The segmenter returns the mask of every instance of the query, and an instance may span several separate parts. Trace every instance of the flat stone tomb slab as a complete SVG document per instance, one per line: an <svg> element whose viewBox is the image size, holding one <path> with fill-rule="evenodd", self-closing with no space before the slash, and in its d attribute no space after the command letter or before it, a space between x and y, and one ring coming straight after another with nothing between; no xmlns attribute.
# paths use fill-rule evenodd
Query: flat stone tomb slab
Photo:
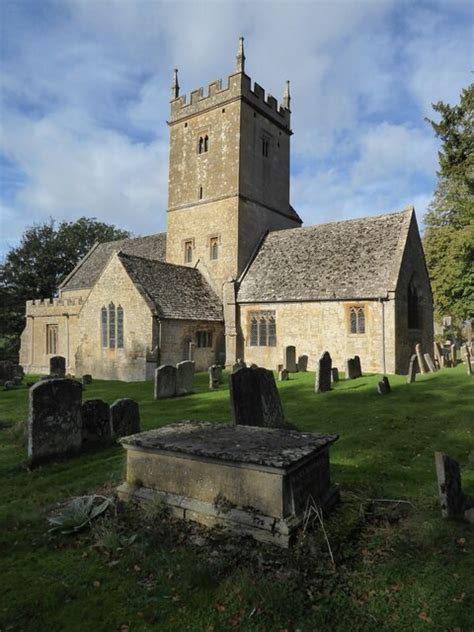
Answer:
<svg viewBox="0 0 474 632"><path fill-rule="evenodd" d="M122 438L121 442L127 453L127 480L117 489L121 499L135 498L144 501L159 497L168 505L175 516L210 526L220 525L234 532L249 535L258 540L287 547L295 530L301 524L310 495L320 507L327 509L338 499L338 491L330 483L329 447L338 439L338 435L303 433L282 429L220 424L190 420L176 423L157 429Z"/></svg>

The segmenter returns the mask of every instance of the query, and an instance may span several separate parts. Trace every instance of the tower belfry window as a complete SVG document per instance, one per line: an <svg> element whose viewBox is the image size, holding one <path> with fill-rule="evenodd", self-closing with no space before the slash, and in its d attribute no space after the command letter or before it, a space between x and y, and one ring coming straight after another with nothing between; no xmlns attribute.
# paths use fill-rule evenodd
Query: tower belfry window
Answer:
<svg viewBox="0 0 474 632"><path fill-rule="evenodd" d="M207 152L209 147L209 138L207 134L204 138L204 152Z"/></svg>
<svg viewBox="0 0 474 632"><path fill-rule="evenodd" d="M268 157L269 153L269 140L267 137L263 136L261 140L262 144L261 148L262 150L262 154L264 157Z"/></svg>
<svg viewBox="0 0 474 632"><path fill-rule="evenodd" d="M197 146L198 154L202 154L208 152L209 146L209 137L207 134L199 137Z"/></svg>
<svg viewBox="0 0 474 632"><path fill-rule="evenodd" d="M421 329L421 318L419 300L417 289L412 280L411 280L408 287L407 297L408 323L408 329Z"/></svg>

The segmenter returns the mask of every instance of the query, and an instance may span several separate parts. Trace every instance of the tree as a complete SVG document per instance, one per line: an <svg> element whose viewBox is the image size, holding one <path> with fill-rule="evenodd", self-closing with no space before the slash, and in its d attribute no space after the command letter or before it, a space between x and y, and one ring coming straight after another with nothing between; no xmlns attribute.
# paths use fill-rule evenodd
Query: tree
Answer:
<svg viewBox="0 0 474 632"><path fill-rule="evenodd" d="M439 102L433 105L433 109L442 116L439 123L427 118L436 135L442 142L439 158L438 184L432 201L424 218L426 228L424 238L424 248L432 285L436 315L439 319L444 315L450 315L460 322L474 317L474 83L462 91L459 104L454 106Z"/></svg>
<svg viewBox="0 0 474 632"><path fill-rule="evenodd" d="M74 222L63 221L56 227L55 221L51 219L47 222L34 225L26 229L18 246L9 251L0 267L0 335L1 339L0 355L14 357L19 347L19 337L24 325L25 302L29 299L52 297L56 294L60 283L71 271L96 242L109 241L129 237L128 232L98 221L94 218L90 219L83 217Z"/></svg>

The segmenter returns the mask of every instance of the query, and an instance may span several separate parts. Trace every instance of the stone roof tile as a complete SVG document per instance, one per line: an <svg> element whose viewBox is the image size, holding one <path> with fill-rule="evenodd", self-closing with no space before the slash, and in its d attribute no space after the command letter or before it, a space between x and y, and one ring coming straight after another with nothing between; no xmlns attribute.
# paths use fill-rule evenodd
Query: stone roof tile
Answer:
<svg viewBox="0 0 474 632"><path fill-rule="evenodd" d="M393 283L393 267L400 263L400 250L404 245L413 210L411 208L401 212L351 220L341 221L318 225L312 227L275 231L268 234L259 251L242 279L238 293L238 302L266 302L377 298L385 296Z"/></svg>

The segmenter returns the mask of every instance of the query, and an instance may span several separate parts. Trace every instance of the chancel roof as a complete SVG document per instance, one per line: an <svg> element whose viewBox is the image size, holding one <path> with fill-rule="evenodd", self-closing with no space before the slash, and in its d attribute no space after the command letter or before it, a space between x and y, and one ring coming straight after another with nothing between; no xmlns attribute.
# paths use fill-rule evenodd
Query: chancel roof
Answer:
<svg viewBox="0 0 474 632"><path fill-rule="evenodd" d="M134 255L157 261L164 261L166 256L166 233L159 233L150 236L125 239L101 243L94 246L62 283L60 287L62 291L78 290L83 289L92 288L111 257L114 253L120 251L126 254Z"/></svg>
<svg viewBox="0 0 474 632"><path fill-rule="evenodd" d="M365 299L385 297L390 290L395 290L404 246L414 212L412 208L401 212L351 220L328 223L306 228L300 228L270 232L267 236L254 259L243 276L238 293L238 303L268 302Z"/></svg>
<svg viewBox="0 0 474 632"><path fill-rule="evenodd" d="M118 256L129 276L152 310L159 318L213 321L223 321L222 305L218 297L202 275L197 269L134 256L120 252Z"/></svg>

